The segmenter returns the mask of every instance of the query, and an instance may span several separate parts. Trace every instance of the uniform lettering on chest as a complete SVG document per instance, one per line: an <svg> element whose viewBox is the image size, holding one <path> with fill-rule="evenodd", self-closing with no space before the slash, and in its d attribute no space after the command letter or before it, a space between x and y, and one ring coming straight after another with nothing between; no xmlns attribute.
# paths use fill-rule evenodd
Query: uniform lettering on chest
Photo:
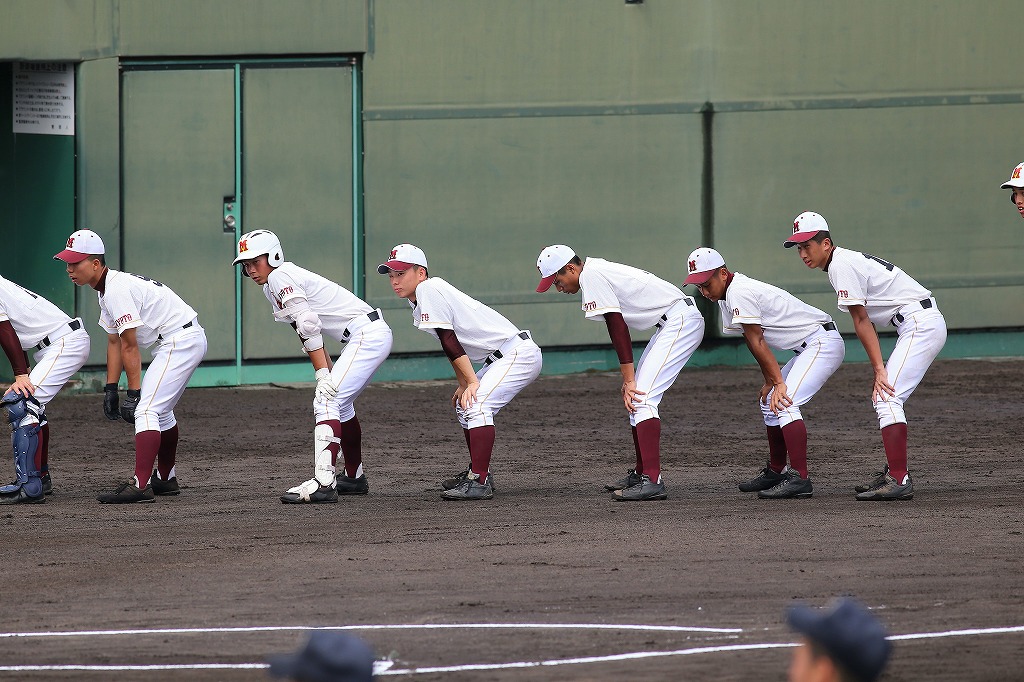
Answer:
<svg viewBox="0 0 1024 682"><path fill-rule="evenodd" d="M429 322L429 314L427 313L420 313L420 322Z"/></svg>
<svg viewBox="0 0 1024 682"><path fill-rule="evenodd" d="M846 290L838 290L837 292L839 300L840 299L850 298L849 297L849 292Z"/></svg>
<svg viewBox="0 0 1024 682"><path fill-rule="evenodd" d="M279 291L278 296L279 300L283 300L284 297L288 294L293 293L294 289L290 284L289 286L284 287Z"/></svg>
<svg viewBox="0 0 1024 682"><path fill-rule="evenodd" d="M583 311L593 311L597 309L597 303L593 301L591 302L587 302L583 304Z"/></svg>
<svg viewBox="0 0 1024 682"><path fill-rule="evenodd" d="M114 321L114 326L119 327L129 322L133 319L130 313L121 317Z"/></svg>
<svg viewBox="0 0 1024 682"><path fill-rule="evenodd" d="M732 311L732 313L734 317L738 317L740 315L740 311L739 308L734 308Z"/></svg>

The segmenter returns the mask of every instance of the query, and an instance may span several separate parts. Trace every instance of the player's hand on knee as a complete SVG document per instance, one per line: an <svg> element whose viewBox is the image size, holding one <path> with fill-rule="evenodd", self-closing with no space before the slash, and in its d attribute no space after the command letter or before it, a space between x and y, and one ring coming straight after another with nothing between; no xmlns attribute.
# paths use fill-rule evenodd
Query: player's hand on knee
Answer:
<svg viewBox="0 0 1024 682"><path fill-rule="evenodd" d="M121 404L120 411L120 416L127 422L134 423L135 419L135 412L141 397L141 389L128 389L125 401Z"/></svg>
<svg viewBox="0 0 1024 682"><path fill-rule="evenodd" d="M462 391L461 396L459 396L459 404L463 410L468 409L476 400L476 393L479 387L479 382L471 382Z"/></svg>
<svg viewBox="0 0 1024 682"><path fill-rule="evenodd" d="M762 387L759 393L759 403L763 405L768 405L768 397L773 387L772 385L766 382Z"/></svg>
<svg viewBox="0 0 1024 682"><path fill-rule="evenodd" d="M23 397L27 397L33 395L35 388L29 379L29 375L26 374L22 375L18 375L13 383L9 387L5 393L12 391Z"/></svg>
<svg viewBox="0 0 1024 682"><path fill-rule="evenodd" d="M336 397L338 392L338 388L333 382L330 370L326 368L320 368L315 374L317 380L316 391L316 399L321 402L326 402Z"/></svg>
<svg viewBox="0 0 1024 682"><path fill-rule="evenodd" d="M636 412L636 404L642 402L641 396L645 395L645 392L636 390L636 381L627 381L623 383L622 392L624 404L628 412L632 414Z"/></svg>
<svg viewBox="0 0 1024 682"><path fill-rule="evenodd" d="M116 383L108 383L104 387L103 412L107 419L113 421L121 420L121 414L119 410L119 403L118 388Z"/></svg>
<svg viewBox="0 0 1024 682"><path fill-rule="evenodd" d="M781 382L774 386L770 397L769 408L774 414L778 415L780 411L784 410L793 404L792 399L788 396L786 383Z"/></svg>
<svg viewBox="0 0 1024 682"><path fill-rule="evenodd" d="M896 396L895 388L889 382L886 369L883 368L875 371L875 375L872 393L872 402L882 402L887 401L889 396Z"/></svg>

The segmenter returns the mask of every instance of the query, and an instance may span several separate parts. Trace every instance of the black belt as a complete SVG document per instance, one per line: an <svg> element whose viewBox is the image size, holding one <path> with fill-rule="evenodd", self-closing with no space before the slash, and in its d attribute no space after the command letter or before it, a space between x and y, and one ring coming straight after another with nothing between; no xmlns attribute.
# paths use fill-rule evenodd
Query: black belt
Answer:
<svg viewBox="0 0 1024 682"><path fill-rule="evenodd" d="M379 311L375 310L366 315L370 322L376 321L380 319L380 315ZM341 342L346 344L351 334L347 327L342 334Z"/></svg>
<svg viewBox="0 0 1024 682"><path fill-rule="evenodd" d="M484 367L503 357L503 355L500 350L496 350L487 357L484 362ZM523 331L516 335L521 339L526 340L530 338L529 332Z"/></svg>
<svg viewBox="0 0 1024 682"><path fill-rule="evenodd" d="M667 314L663 314L660 318L661 322L656 323L655 327L660 328L663 323L668 321ZM690 306L694 306L694 302L690 299L683 299L686 305Z"/></svg>
<svg viewBox="0 0 1024 682"><path fill-rule="evenodd" d="M35 347L37 351L47 347L52 343L49 338L49 336L45 336ZM76 319L68 323L69 328L73 331L80 329L82 325L80 321Z"/></svg>
<svg viewBox="0 0 1024 682"><path fill-rule="evenodd" d="M891 326L896 326L903 323L905 321L905 317L901 314L897 312L890 321ZM919 301L919 303L923 309L929 309L934 307L930 298Z"/></svg>
<svg viewBox="0 0 1024 682"><path fill-rule="evenodd" d="M821 325L824 331L836 331L837 329L835 322L828 322ZM798 349L794 349L794 353L798 354L807 347L807 342L803 342Z"/></svg>
<svg viewBox="0 0 1024 682"><path fill-rule="evenodd" d="M182 326L181 329L185 329L189 328L193 326L194 321L190 321ZM164 337L163 336L158 334L157 340L162 341Z"/></svg>

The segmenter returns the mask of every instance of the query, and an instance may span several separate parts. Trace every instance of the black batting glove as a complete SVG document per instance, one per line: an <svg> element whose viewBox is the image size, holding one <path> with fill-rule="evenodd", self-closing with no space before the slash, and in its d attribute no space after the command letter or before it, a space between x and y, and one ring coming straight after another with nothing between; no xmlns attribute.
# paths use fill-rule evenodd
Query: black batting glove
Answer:
<svg viewBox="0 0 1024 682"><path fill-rule="evenodd" d="M104 386L103 412L107 419L114 421L120 420L121 416L118 409L119 400L118 391L118 387L116 383L109 383Z"/></svg>
<svg viewBox="0 0 1024 682"><path fill-rule="evenodd" d="M126 399L120 407L120 416L127 422L134 423L135 419L135 411L141 396L141 390L128 389Z"/></svg>

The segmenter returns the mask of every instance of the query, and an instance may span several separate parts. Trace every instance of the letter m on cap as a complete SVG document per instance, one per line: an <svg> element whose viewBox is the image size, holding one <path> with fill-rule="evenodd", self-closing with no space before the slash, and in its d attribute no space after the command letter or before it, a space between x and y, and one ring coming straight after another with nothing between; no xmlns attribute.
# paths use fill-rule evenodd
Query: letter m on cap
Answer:
<svg viewBox="0 0 1024 682"><path fill-rule="evenodd" d="M397 249L391 251L389 256L389 260L393 260L396 258L397 254Z"/></svg>
<svg viewBox="0 0 1024 682"><path fill-rule="evenodd" d="M691 273L696 271L696 260L689 260L688 263L689 272L691 272Z"/></svg>
<svg viewBox="0 0 1024 682"><path fill-rule="evenodd" d="M1019 179L1021 176L1021 171L1024 164L1021 164L1016 167L1011 175L1011 179Z"/></svg>
<svg viewBox="0 0 1024 682"><path fill-rule="evenodd" d="M241 240L238 245L239 251L240 253L248 250L247 245L247 240Z"/></svg>
<svg viewBox="0 0 1024 682"><path fill-rule="evenodd" d="M68 239L66 247L67 248L69 249L73 247L73 243L75 238L73 236Z"/></svg>

